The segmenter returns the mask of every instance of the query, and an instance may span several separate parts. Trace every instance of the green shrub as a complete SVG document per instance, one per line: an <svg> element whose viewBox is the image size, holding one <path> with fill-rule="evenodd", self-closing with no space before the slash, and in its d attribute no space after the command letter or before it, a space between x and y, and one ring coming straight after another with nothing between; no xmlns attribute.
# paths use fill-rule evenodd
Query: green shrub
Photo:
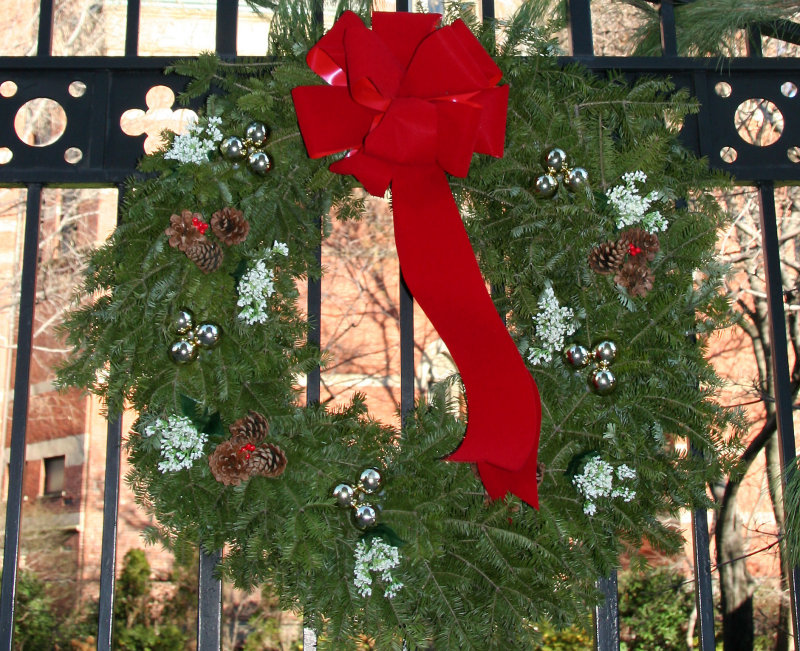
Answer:
<svg viewBox="0 0 800 651"><path fill-rule="evenodd" d="M30 571L21 571L17 577L13 643L13 648L18 651L43 651L47 649L52 649L57 641L58 621L53 608L53 598L46 592L46 584L34 573Z"/></svg>
<svg viewBox="0 0 800 651"><path fill-rule="evenodd" d="M538 626L542 636L541 646L537 647L539 651L592 651L594 647L591 633L587 630L590 623L587 621L585 626L574 625L568 628L561 630L557 630L546 622Z"/></svg>
<svg viewBox="0 0 800 651"><path fill-rule="evenodd" d="M692 585L677 571L662 567L647 570L641 573L625 572L620 575L619 588L619 606L621 626L621 651L650 651L657 649L668 651L686 649L686 635L689 619L693 606Z"/></svg>
<svg viewBox="0 0 800 651"><path fill-rule="evenodd" d="M113 648L122 651L183 651L187 643L187 635L175 624L165 623L154 609L157 604L151 597L151 569L145 553L139 549L131 549L126 553L117 586L114 614L114 641Z"/></svg>

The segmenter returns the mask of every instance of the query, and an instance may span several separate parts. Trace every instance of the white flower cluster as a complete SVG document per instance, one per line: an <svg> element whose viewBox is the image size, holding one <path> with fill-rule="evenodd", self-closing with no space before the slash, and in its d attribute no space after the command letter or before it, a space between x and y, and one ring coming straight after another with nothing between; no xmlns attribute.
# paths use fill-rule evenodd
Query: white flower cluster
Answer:
<svg viewBox="0 0 800 651"><path fill-rule="evenodd" d="M400 582L395 580L390 570L399 566L400 560L399 551L397 547L388 544L378 538L374 538L370 544L361 539L357 544L355 551L354 583L361 597L369 597L372 593L372 572L380 573L380 578L384 585L384 596L390 599L394 597L404 585Z"/></svg>
<svg viewBox="0 0 800 651"><path fill-rule="evenodd" d="M159 436L161 443L161 453L162 459L157 466L162 473L175 471L185 468L190 468L195 460L202 456L204 446L207 440L207 434L198 431L189 418L182 416L171 415L166 420L159 418L152 424L144 428L143 436Z"/></svg>
<svg viewBox="0 0 800 651"><path fill-rule="evenodd" d="M223 138L223 134L219 128L222 122L221 116L210 116L204 128L197 122L192 123L188 128L186 133L177 135L174 139L170 149L163 155L167 159L172 159L184 163L202 164L207 161L210 153L214 151Z"/></svg>
<svg viewBox="0 0 800 651"><path fill-rule="evenodd" d="M594 455L585 465L582 473L573 478L573 483L581 494L586 498L583 509L586 515L593 516L597 510L596 500L602 498L621 499L625 502L630 502L636 497L636 491L628 485L623 485L629 481L635 481L637 476L636 471L625 464L618 466L615 473L613 465ZM614 487L614 474L621 485Z"/></svg>
<svg viewBox="0 0 800 651"><path fill-rule="evenodd" d="M539 312L533 317L535 322L535 335L541 345L531 348L528 357L530 363L537 365L551 361L554 354L563 350L566 337L572 336L577 329L577 324L574 320L574 313L572 309L559 304L552 287L547 287L543 295L538 302Z"/></svg>
<svg viewBox="0 0 800 651"><path fill-rule="evenodd" d="M277 254L287 258L289 254L288 246L284 243L275 241L272 247L267 249L264 253L247 272L243 275L238 284L239 297L236 305L242 308L237 316L249 325L257 323L263 324L268 320L267 299L275 293L274 270L267 266Z"/></svg>
<svg viewBox="0 0 800 651"><path fill-rule="evenodd" d="M639 189L635 186L636 182L646 183L647 176L643 171L627 172L621 177L626 185L618 185L609 190L606 195L618 214L617 223L617 228L622 229L639 223L646 231L653 233L667 230L668 223L658 210L649 210L652 203L662 197L658 191L653 191L644 197L639 194Z"/></svg>

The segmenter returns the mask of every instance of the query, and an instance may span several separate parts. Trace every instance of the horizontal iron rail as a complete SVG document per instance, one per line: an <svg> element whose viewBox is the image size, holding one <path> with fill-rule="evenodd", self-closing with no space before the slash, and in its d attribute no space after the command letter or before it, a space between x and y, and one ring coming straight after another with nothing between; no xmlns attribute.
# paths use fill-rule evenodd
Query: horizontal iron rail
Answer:
<svg viewBox="0 0 800 651"><path fill-rule="evenodd" d="M133 108L145 109L145 94L154 85L166 85L179 94L189 81L180 75L164 75L163 70L175 61L171 57L1 57L2 81L9 80L17 84L17 91L12 97L0 97L0 146L12 150L12 161L0 166L0 185L32 183L118 184L129 176L143 153L144 136L128 136L121 131L119 121L124 111ZM784 93L786 82L800 88L800 70L795 59L722 59L673 57L597 57L588 56L560 57L561 65L579 63L600 74L617 72L627 79L649 76L670 78L678 87L687 88L701 103L700 113L686 117L682 135L685 146L699 155L708 157L711 168L727 171L742 182L769 181L783 182L800 180L800 164L792 161L787 153L790 147L800 148L800 120L791 119L797 112L800 96ZM38 97L48 97L62 104L67 115L67 130L55 143L46 147L33 147L21 142L14 132L14 117L23 103ZM783 132L778 143L769 147L759 147L744 141L738 134L734 120L738 106L749 98L762 98L773 102L785 117ZM78 147L84 156L80 162L71 165L64 160L64 147ZM87 91L83 98L71 97L68 84L77 79L87 84ZM731 163L721 160L723 147L734 147L737 153L737 159ZM714 91L721 81L731 86L727 98Z"/></svg>

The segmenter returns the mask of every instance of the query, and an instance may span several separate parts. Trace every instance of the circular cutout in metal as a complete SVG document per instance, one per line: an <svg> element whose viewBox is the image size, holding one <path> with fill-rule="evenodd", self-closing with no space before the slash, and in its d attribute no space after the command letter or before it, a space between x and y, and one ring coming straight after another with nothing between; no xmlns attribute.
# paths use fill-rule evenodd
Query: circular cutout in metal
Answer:
<svg viewBox="0 0 800 651"><path fill-rule="evenodd" d="M800 163L800 147L795 146L788 149L787 154L788 159L793 163Z"/></svg>
<svg viewBox="0 0 800 651"><path fill-rule="evenodd" d="M69 94L73 97L78 98L82 97L85 93L87 89L87 85L83 82L79 80L76 80L69 84L68 89Z"/></svg>
<svg viewBox="0 0 800 651"><path fill-rule="evenodd" d="M727 146L721 149L719 154L720 158L723 162L730 163L735 162L738 156L738 153L733 147Z"/></svg>
<svg viewBox="0 0 800 651"><path fill-rule="evenodd" d="M720 81L715 84L714 88L715 92L719 97L726 98L730 97L732 93L732 87L728 82Z"/></svg>
<svg viewBox="0 0 800 651"><path fill-rule="evenodd" d="M35 98L23 104L17 112L14 121L14 128L17 135L22 142L30 146L41 147L50 145L57 141L66 130L67 120L66 114L60 103L48 98Z"/></svg>
<svg viewBox="0 0 800 651"><path fill-rule="evenodd" d="M0 165L6 165L12 160L13 156L13 152L7 147L0 147Z"/></svg>
<svg viewBox="0 0 800 651"><path fill-rule="evenodd" d="M64 155L64 159L67 163L72 164L76 164L82 160L83 154L79 148L75 147L71 147L66 149Z"/></svg>
<svg viewBox="0 0 800 651"><path fill-rule="evenodd" d="M747 143L755 146L764 147L772 145L780 139L784 129L784 116L774 103L762 98L750 98L738 105L734 117L734 125L740 137Z"/></svg>
<svg viewBox="0 0 800 651"><path fill-rule="evenodd" d="M790 81L786 81L781 86L781 92L784 96L788 98L792 98L796 97L798 90L797 85Z"/></svg>
<svg viewBox="0 0 800 651"><path fill-rule="evenodd" d="M7 80L0 83L0 96L7 98L13 97L17 92L18 88L16 83L9 80Z"/></svg>

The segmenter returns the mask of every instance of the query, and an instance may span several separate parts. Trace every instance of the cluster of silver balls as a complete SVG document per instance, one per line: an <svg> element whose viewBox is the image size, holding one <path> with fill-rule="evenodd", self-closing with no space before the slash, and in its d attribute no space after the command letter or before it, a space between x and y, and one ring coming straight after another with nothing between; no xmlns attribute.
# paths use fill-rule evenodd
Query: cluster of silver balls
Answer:
<svg viewBox="0 0 800 651"><path fill-rule="evenodd" d="M585 347L579 344L573 344L565 350L566 362L575 368L580 369L587 367L592 361L595 365L589 376L589 384L593 391L600 395L606 395L612 392L616 385L616 379L609 367L616 357L617 349L615 344L611 341L606 340L597 344L591 352Z"/></svg>
<svg viewBox="0 0 800 651"><path fill-rule="evenodd" d="M170 345L169 356L176 364L188 364L197 358L200 349L212 349L216 347L221 339L222 331L219 325L212 322L204 322L194 327L194 315L188 308L181 308L175 316L173 324L177 333L182 337Z"/></svg>
<svg viewBox="0 0 800 651"><path fill-rule="evenodd" d="M381 488L383 479L379 471L373 468L368 468L361 472L357 486L344 483L338 484L333 490L333 494L338 506L344 509L352 509L353 522L357 528L364 530L377 525L377 510L373 505L367 502L368 496L376 494Z"/></svg>
<svg viewBox="0 0 800 651"><path fill-rule="evenodd" d="M246 129L244 139L237 136L230 136L224 139L219 147L222 155L236 165L246 159L248 167L255 173L261 175L267 174L273 168L273 161L264 149L269 133L268 128L260 122L252 122Z"/></svg>
<svg viewBox="0 0 800 651"><path fill-rule="evenodd" d="M583 168L579 167L571 168L568 164L567 154L561 148L554 148L543 154L542 163L546 173L536 178L534 185L534 193L544 198L552 198L556 193L560 182L565 184L571 190L576 193L588 185L588 172Z"/></svg>

